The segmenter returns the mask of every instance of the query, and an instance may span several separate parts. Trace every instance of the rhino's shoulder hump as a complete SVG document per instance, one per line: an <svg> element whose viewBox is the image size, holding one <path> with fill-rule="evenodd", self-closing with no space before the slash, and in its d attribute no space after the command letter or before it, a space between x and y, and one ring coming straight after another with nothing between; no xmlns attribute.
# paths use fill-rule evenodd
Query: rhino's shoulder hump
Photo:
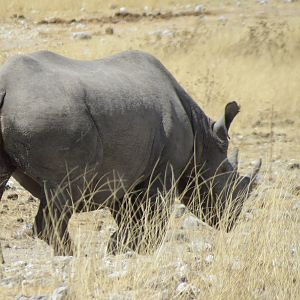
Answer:
<svg viewBox="0 0 300 300"><path fill-rule="evenodd" d="M1 71L2 74L8 74L16 72L27 71L25 70L31 71L38 72L36 71L41 71L43 68L42 64L35 58L30 55L24 54L19 54L21 55L17 55L10 58L9 59L3 67Z"/></svg>

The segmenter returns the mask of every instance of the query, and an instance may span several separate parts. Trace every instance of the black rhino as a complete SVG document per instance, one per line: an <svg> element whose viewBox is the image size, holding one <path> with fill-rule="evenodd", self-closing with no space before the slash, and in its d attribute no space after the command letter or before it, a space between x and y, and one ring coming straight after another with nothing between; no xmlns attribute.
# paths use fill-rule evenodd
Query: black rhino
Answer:
<svg viewBox="0 0 300 300"><path fill-rule="evenodd" d="M239 111L236 101L226 104L224 116L216 123L206 115L159 61L151 55L137 51L128 51L103 59L91 61L73 60L44 50L30 54L14 56L5 63L0 70L1 136L0 160L1 172L0 196L2 196L7 181L12 175L25 189L41 200L34 224L36 234L55 246L56 254L69 254L71 250L67 226L72 213L86 208L84 203L89 197L90 209L107 205L119 226L122 219L121 206L131 205L133 209L130 222L138 225L144 214L140 205L147 201L151 210L158 209L159 193L169 190L174 182L184 204L200 217L205 217L210 225L218 227L229 196L237 208L232 220L237 218L243 202L247 196L260 166L259 160L251 176L239 176L237 169L237 162L227 159L228 141L228 132L231 122ZM128 237L126 230L119 229L111 238L108 249L112 252L117 252ZM128 245L134 250L143 236L143 227ZM195 186L200 184L199 193L194 195ZM130 188L132 197L123 197ZM60 222L51 217L62 215ZM62 188L62 182L67 180L68 184ZM53 198L50 206L47 198Z"/></svg>

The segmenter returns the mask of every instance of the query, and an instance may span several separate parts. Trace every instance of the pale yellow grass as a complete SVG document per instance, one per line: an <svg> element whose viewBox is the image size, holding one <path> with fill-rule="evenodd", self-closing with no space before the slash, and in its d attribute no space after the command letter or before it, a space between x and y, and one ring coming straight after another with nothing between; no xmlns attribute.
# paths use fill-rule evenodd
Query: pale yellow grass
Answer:
<svg viewBox="0 0 300 300"><path fill-rule="evenodd" d="M122 255L115 257L107 257L97 254L99 250L83 234L81 255L74 260L72 265L73 275L70 280L70 299L107 299L114 294L135 299L266 299L298 299L300 291L300 258L299 254L300 246L299 234L300 224L299 211L291 209L294 203L290 198L288 192L293 190L293 186L289 180L283 177L275 182L272 188L263 184L258 188L259 196L249 199L237 224L232 232L216 231L204 226L198 229L182 230L180 225L182 220L175 219L173 214L169 224L169 228L164 242L154 254L146 256L140 256L132 254ZM213 244L213 249L204 249L200 250L190 245L201 241L208 241ZM182 280L188 282L189 286L184 292L180 293L176 289ZM179 231L187 241L180 240ZM94 255L83 255L92 250ZM206 261L209 254L213 261ZM157 219L151 226L157 226Z"/></svg>

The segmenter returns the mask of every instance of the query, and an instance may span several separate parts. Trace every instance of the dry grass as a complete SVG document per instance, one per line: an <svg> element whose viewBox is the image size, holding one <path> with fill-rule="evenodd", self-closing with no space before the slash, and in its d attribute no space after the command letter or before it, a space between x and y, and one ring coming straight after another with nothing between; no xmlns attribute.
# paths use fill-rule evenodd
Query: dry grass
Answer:
<svg viewBox="0 0 300 300"><path fill-rule="evenodd" d="M121 255L116 257L97 255L97 249L93 249L94 255L86 256L82 254L90 251L90 241L86 241L81 244L81 255L77 256L72 264L73 274L70 280L70 299L81 299L85 297L100 299L108 299L113 293L127 297L150 299L194 299L297 299L300 292L299 278L300 250L299 234L300 222L298 211L291 209L293 202L289 197L287 190L292 190L291 182L284 177L277 180L272 187L261 184L258 190L259 197L252 197L247 203L237 225L233 231L229 233L212 230L203 225L199 229L181 230L181 219L177 219L172 215L167 235L159 249L152 256L138 256L133 254ZM193 245L207 240L214 246L200 249ZM189 284L186 290L180 293L175 289L182 281ZM157 219L147 228L157 228ZM211 255L211 262L206 258Z"/></svg>
<svg viewBox="0 0 300 300"><path fill-rule="evenodd" d="M141 21L137 23L124 23L104 25L86 24L84 30L93 33L92 40L80 41L70 38L71 32L83 30L70 25L36 26L29 20L29 29L15 21L5 21L16 27L12 42L16 47L9 47L0 39L0 61L4 62L7 58L19 52L25 53L46 48L74 58L93 59L128 49L138 49L150 52L159 58L198 102L209 115L215 118L220 115L226 102L231 99L237 99L242 107L242 113L235 121L231 131L232 145L241 147L243 160L263 156L265 170L268 170L270 143L275 161L281 160L282 164L271 166L275 180L270 182L266 173L256 194L247 202L236 228L229 234L202 226L196 230L185 230L181 228L183 219L171 218L166 239L157 252L149 256L123 255L115 257L106 256L105 251L109 230L97 233L95 229L99 229L99 214L92 214L84 231L75 220L76 238L79 246L77 256L72 263L72 274L69 282L71 299L107 299L113 292L136 299L188 299L192 298L207 299L298 299L300 294L300 265L299 210L292 209L295 200L299 196L293 187L299 183L299 173L279 169L293 159L300 160L299 116L300 112L300 64L299 53L300 37L299 2L284 5L282 1L274 1L268 6L261 6L254 1L242 2L242 7L236 7L234 1L227 1L220 4L213 1L201 1L209 8L215 9L215 15L199 18L180 18L173 20ZM1 0L0 5L0 16L3 20L15 13L24 15L36 20L51 16L61 16L65 17L94 14L112 14L111 1L20 1ZM155 8L171 8L173 1L155 1L142 2L131 0L116 3L139 12L145 5ZM193 286L181 294L176 293L176 286L184 279ZM212 245L212 249L199 250L194 244L200 241L206 241ZM111 25L116 33L111 36L104 35L104 29ZM181 5L198 3L198 1L176 1ZM270 122L273 109L272 141L270 141ZM170 34L152 33L159 30L169 30ZM228 20L224 23L218 20L220 13ZM209 254L213 256L212 263L204 260ZM26 39L27 35L36 32L32 39ZM121 273L111 276L113 269ZM83 253L91 253L86 258ZM103 240L97 243L100 235Z"/></svg>

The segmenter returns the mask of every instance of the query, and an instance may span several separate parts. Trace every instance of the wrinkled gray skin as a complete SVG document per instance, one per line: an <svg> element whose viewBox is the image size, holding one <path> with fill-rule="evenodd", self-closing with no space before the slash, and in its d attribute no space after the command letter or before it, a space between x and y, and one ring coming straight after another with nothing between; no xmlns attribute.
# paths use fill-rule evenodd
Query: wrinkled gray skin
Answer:
<svg viewBox="0 0 300 300"><path fill-rule="evenodd" d="M259 168L249 177L239 177L234 163L230 163L227 157L228 142L227 133L231 122L240 109L234 101L226 106L224 116L216 123L209 119L158 60L147 54L135 51L124 52L104 59L92 61L80 61L69 59L47 51L12 57L0 70L1 121L0 173L1 178L0 197L8 179L13 175L24 188L40 199L40 205L35 220L34 227L37 235L56 247L56 254L67 254L71 252L71 243L67 230L68 222L73 212L87 209L79 199L92 199L91 210L104 205L109 207L117 223L121 224L122 215L120 206L130 205L136 210L130 223L138 224L143 217L142 211L138 207L147 199L152 210L158 209L156 194L171 187L171 174L176 179L179 193L183 193L182 201L198 216L205 217L210 225L218 227L220 218L226 206L227 193L233 192L235 203L242 203ZM126 242L126 232L120 228L111 238L108 250L114 253ZM56 226L57 237L45 232L46 221L51 214L61 215L63 211L63 217L60 223L53 221L50 225L50 234ZM198 200L192 204L192 200L196 182L200 184ZM136 249L140 237L135 237L128 247ZM130 188L133 197L123 199L124 193ZM71 197L77 208L69 209ZM62 187L67 172L68 187ZM222 212L215 217L215 206ZM152 186L144 197L150 180ZM53 196L51 206L46 201ZM82 192L88 181L90 187ZM61 238L64 244L57 244ZM59 193L54 195L60 186Z"/></svg>

